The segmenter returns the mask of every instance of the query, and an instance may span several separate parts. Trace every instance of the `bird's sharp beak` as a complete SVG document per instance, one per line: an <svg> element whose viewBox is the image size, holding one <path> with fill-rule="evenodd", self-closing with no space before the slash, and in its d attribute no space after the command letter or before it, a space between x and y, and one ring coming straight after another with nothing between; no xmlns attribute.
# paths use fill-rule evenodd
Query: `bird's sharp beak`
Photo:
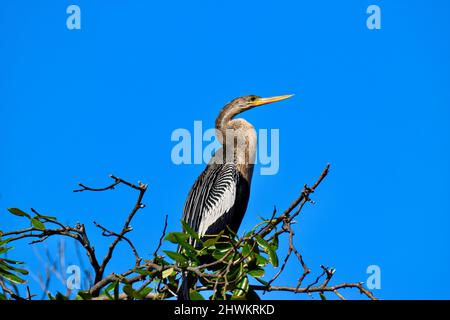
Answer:
<svg viewBox="0 0 450 320"><path fill-rule="evenodd" d="M261 98L257 99L251 103L253 107L254 106L258 106L267 104L283 100L287 99L293 96L293 94L289 94L291 95L273 96L275 97Z"/></svg>

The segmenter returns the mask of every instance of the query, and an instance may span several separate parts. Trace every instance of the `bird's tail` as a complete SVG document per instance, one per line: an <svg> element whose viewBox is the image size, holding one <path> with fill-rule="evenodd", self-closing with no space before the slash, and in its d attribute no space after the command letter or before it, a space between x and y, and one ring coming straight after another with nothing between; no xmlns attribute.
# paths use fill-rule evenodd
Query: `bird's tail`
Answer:
<svg viewBox="0 0 450 320"><path fill-rule="evenodd" d="M178 289L178 293L177 300L181 301L190 300L190 284L191 282L188 274L183 272L182 277L182 281L179 291Z"/></svg>

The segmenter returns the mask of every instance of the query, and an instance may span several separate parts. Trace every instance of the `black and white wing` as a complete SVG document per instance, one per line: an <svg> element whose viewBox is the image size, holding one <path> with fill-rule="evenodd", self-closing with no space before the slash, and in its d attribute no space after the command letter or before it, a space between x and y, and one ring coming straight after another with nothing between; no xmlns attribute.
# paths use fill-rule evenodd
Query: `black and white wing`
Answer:
<svg viewBox="0 0 450 320"><path fill-rule="evenodd" d="M247 182L240 174L235 164L230 163L224 164L209 164L193 185L184 207L183 220L187 223L202 237L206 235L217 234L227 226L236 233L239 227L245 212L247 206L249 194L249 186Z"/></svg>

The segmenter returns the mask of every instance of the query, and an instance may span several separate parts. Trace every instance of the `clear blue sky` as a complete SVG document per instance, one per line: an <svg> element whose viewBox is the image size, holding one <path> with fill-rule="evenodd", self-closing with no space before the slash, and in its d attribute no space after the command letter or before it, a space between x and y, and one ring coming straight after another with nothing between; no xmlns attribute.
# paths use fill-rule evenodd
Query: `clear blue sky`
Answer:
<svg viewBox="0 0 450 320"><path fill-rule="evenodd" d="M124 188L104 194L72 193L78 182L99 186L109 183L108 174L113 173L128 180L148 183L147 206L134 220L132 238L143 256L150 257L159 237L165 214L169 214L169 229L177 231L185 198L191 185L205 165L174 165L171 160L171 132L177 128L192 129L194 120L202 120L205 127L211 127L221 106L236 96L251 94L265 96L296 93L292 100L250 111L245 117L257 128L278 128L280 132L280 169L277 175L265 176L255 173L249 207L241 230L248 229L258 221L257 215L270 215L273 205L283 210L297 196L304 183L313 183L328 161L332 167L330 174L314 195L317 204L306 208L297 225L297 241L309 266L317 273L321 263L338 269L334 281L365 281L367 265L380 265L382 288L374 293L382 299L450 298L448 288L450 205L449 201L450 161L450 37L449 2L444 0L352 1L136 1L3 1L0 10L0 229L9 229L24 226L6 211L7 207L35 208L44 213L58 216L67 223L85 222L98 252L103 254L107 244L92 224L92 219L117 231L134 200L134 193ZM371 4L380 5L382 12L382 30L367 30L365 9ZM81 6L82 30L67 30L66 9L71 3ZM119 272L131 266L132 259L123 243L110 269ZM15 257L30 260L30 270L37 272L40 264L24 241L18 245ZM294 284L298 275L297 265L291 264L278 283ZM277 293L271 297L295 299L304 297ZM68 250L67 263L77 261L72 250ZM359 293L347 291L346 297L359 298ZM32 289L38 288L31 279Z"/></svg>

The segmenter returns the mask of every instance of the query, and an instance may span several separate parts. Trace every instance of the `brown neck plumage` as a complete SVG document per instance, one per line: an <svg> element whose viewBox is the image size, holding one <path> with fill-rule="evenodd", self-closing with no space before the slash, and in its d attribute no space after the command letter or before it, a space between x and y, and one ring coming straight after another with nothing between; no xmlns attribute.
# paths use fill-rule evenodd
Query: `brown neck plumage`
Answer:
<svg viewBox="0 0 450 320"><path fill-rule="evenodd" d="M215 123L216 129L223 135L221 136L225 136L226 130L228 126L228 123L232 120L234 116L238 115L242 110L241 109L238 105L235 105L230 103L225 106L221 111L218 116Z"/></svg>

